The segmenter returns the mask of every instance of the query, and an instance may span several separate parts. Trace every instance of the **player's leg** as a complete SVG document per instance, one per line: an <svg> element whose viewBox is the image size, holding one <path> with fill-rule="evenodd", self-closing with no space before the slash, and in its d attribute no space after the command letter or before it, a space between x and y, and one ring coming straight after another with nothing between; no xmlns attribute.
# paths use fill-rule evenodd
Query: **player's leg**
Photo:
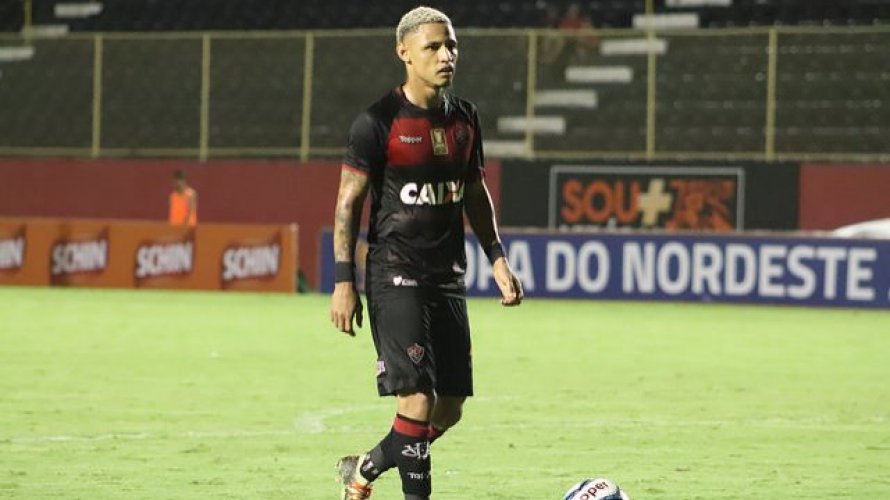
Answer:
<svg viewBox="0 0 890 500"><path fill-rule="evenodd" d="M435 400L434 394L429 390L417 392L403 392L397 395L397 403L398 413L394 422L391 436L392 455L398 468L402 483L402 489L406 500L427 500L431 492L431 466L428 434L430 423L430 417Z"/></svg>
<svg viewBox="0 0 890 500"><path fill-rule="evenodd" d="M442 294L435 302L431 312L432 324L433 349L436 354L436 362L437 398L432 412L429 435L431 443L439 438L443 433L458 423L463 413L463 406L467 397L472 395L473 391L470 331L465 299L462 295Z"/></svg>
<svg viewBox="0 0 890 500"><path fill-rule="evenodd" d="M389 433L373 448L359 459L357 474L359 483L369 484L391 468L398 467L406 499L414 500L428 498L430 491L430 468L428 435L430 414L434 399L433 393L417 392L410 392L397 395L397 412Z"/></svg>
<svg viewBox="0 0 890 500"><path fill-rule="evenodd" d="M463 407L466 397L460 396L437 396L430 418L430 423L428 435L431 444L449 429L458 423L462 416L463 411Z"/></svg>
<svg viewBox="0 0 890 500"><path fill-rule="evenodd" d="M378 387L380 394L397 394L397 411L387 444L389 450L384 462L386 466L398 468L402 484L402 489L406 499L417 500L427 499L431 491L431 482L428 432L430 415L435 401L434 390L436 383L435 359L430 333L432 320L426 291L420 289L409 288L405 289L390 289L386 301L378 301L377 325L379 334L380 355L383 362L383 372L378 377ZM386 450L381 449L382 453L372 453L370 463L376 463L373 458L382 457Z"/></svg>
<svg viewBox="0 0 890 500"><path fill-rule="evenodd" d="M430 316L421 291L409 289L385 290L372 286L368 298L372 333L378 354L377 375L379 395L397 395L397 413L389 433L365 455L356 458L355 473L350 481L365 487L390 468L399 467L406 498L421 499L428 497L430 488L428 433L429 419L434 400L435 370L429 338Z"/></svg>

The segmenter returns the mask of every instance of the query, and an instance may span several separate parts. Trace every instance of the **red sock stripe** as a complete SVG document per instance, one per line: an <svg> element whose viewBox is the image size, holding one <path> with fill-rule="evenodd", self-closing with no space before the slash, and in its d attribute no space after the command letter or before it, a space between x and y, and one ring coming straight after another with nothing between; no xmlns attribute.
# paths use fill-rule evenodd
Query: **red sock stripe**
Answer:
<svg viewBox="0 0 890 500"><path fill-rule="evenodd" d="M408 419L400 415L397 415L393 423L393 430L398 433L404 435L416 438L422 438L427 437L429 425L427 422L419 422Z"/></svg>
<svg viewBox="0 0 890 500"><path fill-rule="evenodd" d="M439 429L431 424L430 424L428 428L428 437L431 442L435 440L444 434L444 430Z"/></svg>

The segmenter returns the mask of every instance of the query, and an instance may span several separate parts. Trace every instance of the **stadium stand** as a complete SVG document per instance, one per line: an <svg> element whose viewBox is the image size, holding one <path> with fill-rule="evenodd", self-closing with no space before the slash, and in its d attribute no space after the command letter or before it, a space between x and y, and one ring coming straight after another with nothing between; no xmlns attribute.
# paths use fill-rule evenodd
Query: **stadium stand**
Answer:
<svg viewBox="0 0 890 500"><path fill-rule="evenodd" d="M449 0L425 2L446 9L461 29L462 56L457 88L478 103L486 133L486 148L494 156L535 153L583 155L641 153L653 142L659 154L709 153L770 158L770 154L887 154L890 131L890 77L884 60L890 51L890 30L874 25L890 18L890 2L870 0L653 0L654 14L646 14L647 0ZM0 29L8 32L0 43L0 109L0 147L16 153L31 148L68 148L72 155L193 154L201 147L212 154L292 155L303 138L314 156L337 155L354 111L375 99L401 75L393 57L391 27L416 0L365 2L341 0L128 0L124 2L27 0L0 2ZM550 9L562 13L575 2L595 31L556 30L472 31L464 28L551 28L556 25L544 15ZM302 29L323 30L381 28L375 32L318 32L312 41L311 114L302 115L307 42ZM553 38L570 39L569 47L552 60L544 56ZM537 62L529 81L529 40L537 40ZM343 68L356 68L363 85L343 76ZM622 28L658 29L655 37ZM28 17L33 36L18 37ZM777 66L770 71L770 43L774 43ZM650 62L655 70L654 89L649 87ZM202 96L207 100L203 126L200 108ZM206 51L202 53L202 36L209 31ZM261 36L244 36L246 30L261 30ZM158 38L160 30L179 33ZM92 33L104 33L101 45ZM200 66L209 60L207 76Z"/></svg>
<svg viewBox="0 0 890 500"><path fill-rule="evenodd" d="M402 13L418 3L414 0L388 0L384 2L361 2L342 0L182 0L175 1L135 0L104 2L98 0L30 0L33 24L39 26L64 26L73 31L146 31L211 30L340 29L392 26ZM774 25L824 25L875 24L890 18L890 3L879 0L654 0L655 12L664 14L695 13L702 27ZM633 26L635 16L646 10L645 0L591 0L574 2L570 0L433 0L424 3L447 10L457 25L464 27L534 27L542 25L545 10L549 4L564 10L570 3L577 3L598 28L624 28ZM0 31L21 31L24 22L23 1L0 2Z"/></svg>

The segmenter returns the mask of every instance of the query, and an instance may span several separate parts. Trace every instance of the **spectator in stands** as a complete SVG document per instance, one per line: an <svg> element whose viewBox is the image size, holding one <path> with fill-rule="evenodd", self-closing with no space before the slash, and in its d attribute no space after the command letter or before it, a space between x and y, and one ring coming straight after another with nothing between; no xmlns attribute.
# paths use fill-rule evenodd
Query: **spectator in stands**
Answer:
<svg viewBox="0 0 890 500"><path fill-rule="evenodd" d="M561 52L565 43L564 35L560 34L547 34L541 38L541 45L539 59L545 63L554 63ZM558 29L561 19L559 8L554 4L551 3L546 5L543 15L541 27L545 29L552 30Z"/></svg>
<svg viewBox="0 0 890 500"><path fill-rule="evenodd" d="M188 183L184 170L175 170L173 177L173 189L170 194L169 199L169 220L170 224L180 226L195 226L197 223L197 193Z"/></svg>
<svg viewBox="0 0 890 500"><path fill-rule="evenodd" d="M559 23L558 28L567 32L572 32L572 36L567 36L566 39L572 43L567 44L567 49L574 49L569 51L569 62L582 62L588 54L597 48L599 44L599 38L594 32L593 23L589 15L582 14L581 6L577 3L573 3L568 6L565 14Z"/></svg>
<svg viewBox="0 0 890 500"><path fill-rule="evenodd" d="M587 58L599 45L599 37L595 34L592 21L589 16L583 14L579 3L571 3L567 8L563 16L559 17L555 6L548 6L545 17L548 23L548 28L555 28L563 32L555 35L544 37L542 44L542 62L552 65L560 73L567 65L575 63L583 63Z"/></svg>

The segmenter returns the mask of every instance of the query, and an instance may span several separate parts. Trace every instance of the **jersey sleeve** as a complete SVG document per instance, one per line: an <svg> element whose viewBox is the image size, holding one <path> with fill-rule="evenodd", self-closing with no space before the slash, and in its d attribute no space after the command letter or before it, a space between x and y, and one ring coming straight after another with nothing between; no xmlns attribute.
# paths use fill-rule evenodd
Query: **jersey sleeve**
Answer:
<svg viewBox="0 0 890 500"><path fill-rule="evenodd" d="M378 120L369 112L364 112L357 117L351 125L348 138L347 149L343 163L346 167L369 174L373 169L382 167L385 163L385 139L382 131L382 127Z"/></svg>
<svg viewBox="0 0 890 500"><path fill-rule="evenodd" d="M467 181L472 182L484 177L484 157L482 137L482 131L477 111L474 107L472 114L473 134L473 142L469 166L467 174Z"/></svg>

